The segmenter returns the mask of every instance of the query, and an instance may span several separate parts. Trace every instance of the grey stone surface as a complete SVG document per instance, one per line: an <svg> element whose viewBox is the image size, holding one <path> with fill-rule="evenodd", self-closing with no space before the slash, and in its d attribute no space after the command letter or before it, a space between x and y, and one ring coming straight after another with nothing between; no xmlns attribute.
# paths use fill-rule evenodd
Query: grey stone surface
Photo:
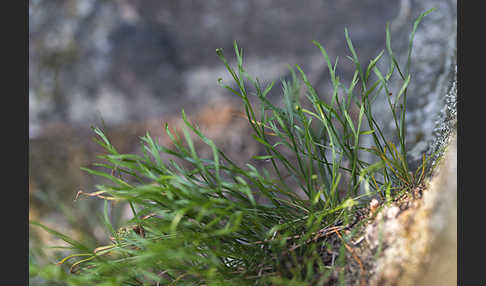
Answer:
<svg viewBox="0 0 486 286"><path fill-rule="evenodd" d="M406 128L406 146L410 154L408 158L412 169L418 166L421 162L423 153L430 155L441 147L450 133L455 127L457 90L456 86L457 76L456 54L457 14L457 4L456 0L441 1L437 0L419 1L407 0L408 4L402 6L407 12L399 13L405 15L399 24L392 26L392 48L401 66L406 68L409 35L412 30L413 21L423 12L432 8L436 8L436 10L424 17L417 30L414 38L410 71L411 75L411 82L408 88L407 99ZM378 121L385 129L385 133L391 137L394 133L394 125L388 105L383 101L377 101L374 106ZM391 82L392 91L397 94L403 81L396 75ZM384 62L381 66L385 71L388 63Z"/></svg>

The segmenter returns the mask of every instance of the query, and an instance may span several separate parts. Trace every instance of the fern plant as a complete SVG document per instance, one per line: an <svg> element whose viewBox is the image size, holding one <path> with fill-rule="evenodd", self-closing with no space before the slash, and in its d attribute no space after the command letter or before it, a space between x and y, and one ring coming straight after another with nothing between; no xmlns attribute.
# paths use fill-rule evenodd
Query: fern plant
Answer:
<svg viewBox="0 0 486 286"><path fill-rule="evenodd" d="M92 249L36 222L30 222L64 239L77 252L59 261L62 265L70 264L70 273L31 264L31 276L39 275L51 281L64 281L71 285L232 285L324 285L343 278L349 234L344 233L356 223L356 211L372 197L390 198L394 190L407 190L420 184L424 178L426 162L412 175L408 167L405 150L407 88L412 78L410 71L410 58L414 33L419 23L430 10L417 17L410 35L409 56L405 70L401 68L392 51L389 25L386 26L386 47L365 67L360 63L347 29L344 34L351 54L349 58L355 65L355 73L348 87L341 83L337 74L338 58L332 63L323 45L313 42L321 52L329 70L332 87L331 102L323 100L299 66L290 69L291 79L281 81L283 101L279 104L273 103L266 97L275 84L264 85L249 75L244 68L243 53L235 41L236 67L232 67L220 49L215 50L234 80L233 86L217 81L231 93L241 98L255 140L260 143L266 153L252 158L266 161L269 168L259 168L249 163L242 167L234 162L182 112L185 125L181 132L165 126L173 147L161 146L149 133L141 138L143 155L120 154L101 129L95 128L99 143L107 153L99 157L105 161L85 171L106 178L110 183L96 186L98 191L78 194L105 199L105 224L111 235L112 243ZM384 96L389 104L396 127L398 142L394 143L386 137L376 122L372 111L373 101ZM108 201L127 202L134 216L119 231L112 226L107 211ZM194 134L212 149L212 158L200 158L193 142ZM389 90L389 82L393 73L398 73L404 82L397 92ZM379 71L377 64L385 55L389 56L390 66L386 72ZM371 136L375 144L371 147L362 146L362 136ZM368 162L362 159L366 152L375 159ZM171 155L174 159L164 160L160 154ZM356 116L352 115L352 108L358 111Z"/></svg>

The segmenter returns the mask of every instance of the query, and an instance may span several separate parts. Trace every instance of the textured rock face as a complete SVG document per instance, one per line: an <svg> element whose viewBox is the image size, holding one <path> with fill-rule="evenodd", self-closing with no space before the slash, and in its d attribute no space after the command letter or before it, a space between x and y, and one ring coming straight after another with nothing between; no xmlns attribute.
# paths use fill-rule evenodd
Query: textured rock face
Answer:
<svg viewBox="0 0 486 286"><path fill-rule="evenodd" d="M457 0L442 1L438 0L419 1L411 0L406 0L402 2L401 18L392 27L392 48L401 66L406 67L408 51L408 40L414 19L428 9L435 8L436 10L424 17L415 34L413 45L410 71L411 75L411 82L408 88L406 123L407 147L410 152L409 160L412 168L417 166L421 159L422 153L426 152L428 156L445 145L446 139L455 128L456 90L456 75L457 69L456 62ZM379 123L384 127L387 134L392 135L394 128L392 117L386 102L377 100L374 107ZM391 85L394 92L398 92L403 81L397 76L392 79ZM388 63L383 63L382 67L385 71Z"/></svg>
<svg viewBox="0 0 486 286"><path fill-rule="evenodd" d="M441 164L439 174L431 181L430 188L430 193L429 197L425 197L426 206L431 212L430 218L431 222L431 231L436 235L430 249L431 253L426 264L424 265L418 285L456 285L457 281L457 139L455 134L452 134L447 152Z"/></svg>
<svg viewBox="0 0 486 286"><path fill-rule="evenodd" d="M370 285L456 285L457 281L457 154L456 137L454 133L448 140L448 146L437 173L431 180L423 192L423 197L399 202L386 207L379 213L373 223L368 225L365 232L367 242L372 253L377 253L379 248L382 249L370 270Z"/></svg>
<svg viewBox="0 0 486 286"><path fill-rule="evenodd" d="M409 1L410 14L415 16L427 9L434 8L438 9L425 17L416 32L412 56L412 82L408 90L407 123L407 147L410 151L408 159L413 169L420 163L422 154L432 155L432 163L437 167L423 194L423 198L408 201L406 207L398 204L386 207L366 230L366 234L370 249L375 252L380 248L379 258L372 262L370 273L370 285L456 285L457 281L457 167L456 134L457 118L456 113L457 89L456 40L456 1L431 1ZM393 48L397 53L399 61L406 62L407 53L406 38L411 30L411 25L402 28L395 26L395 37L392 33ZM383 103L377 102L374 109L382 111L381 123L390 122L391 115L384 112L387 108ZM392 84L397 91L402 81L395 80ZM394 129L388 126L388 132Z"/></svg>

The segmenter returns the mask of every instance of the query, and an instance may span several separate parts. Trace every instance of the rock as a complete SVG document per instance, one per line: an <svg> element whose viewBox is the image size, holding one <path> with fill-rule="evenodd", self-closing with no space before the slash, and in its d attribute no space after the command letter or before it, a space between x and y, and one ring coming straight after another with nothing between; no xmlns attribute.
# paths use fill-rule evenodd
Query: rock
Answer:
<svg viewBox="0 0 486 286"><path fill-rule="evenodd" d="M370 251L369 255L378 255L377 259L366 257L361 259L372 259L371 267L368 271L370 276L369 285L456 285L457 279L457 157L456 136L453 134L444 157L437 173L430 181L423 193L423 198L412 199L412 198L386 206L366 228L365 235Z"/></svg>
<svg viewBox="0 0 486 286"><path fill-rule="evenodd" d="M456 285L457 281L457 156L456 145L457 115L456 111L457 93L456 34L456 0L444 1L428 0L430 1L402 1L410 11L401 13L411 19L403 23L410 23L412 19L427 9L435 7L437 9L425 17L416 32L411 67L412 83L408 88L407 125L407 143L409 166L413 169L418 167L424 153L431 158L432 171L427 178L422 199L409 196L384 208L363 231L366 242L356 249L366 267L365 277L370 285ZM400 62L406 61L407 37L411 30L411 25L403 26L396 24L391 26L396 32L392 36L392 47ZM392 118L385 103L377 101L373 106L379 122L385 129L387 136L393 136L393 125L386 125ZM402 80L394 79L391 84L395 91L399 89ZM382 67L387 67L385 62Z"/></svg>
<svg viewBox="0 0 486 286"><path fill-rule="evenodd" d="M436 151L443 147L446 139L455 128L455 119L457 91L456 84L457 80L456 49L457 10L456 12L457 0L442 1L436 0L421 1L409 0L403 0L401 7L407 11L399 13L405 16L392 26L393 30L391 34L392 48L401 67L406 67L409 35L412 30L413 21L422 13L431 8L436 8L436 10L425 16L416 31L413 44L411 65L410 69L411 81L407 91L406 134L406 148L410 154L408 158L411 169L415 169L422 162L422 154L432 155ZM397 142L393 135L395 128L390 110L386 101L377 100L373 107L379 125L384 127L384 133ZM403 81L396 75L390 82L392 92L397 93ZM380 66L380 70L388 70L389 62L384 61Z"/></svg>

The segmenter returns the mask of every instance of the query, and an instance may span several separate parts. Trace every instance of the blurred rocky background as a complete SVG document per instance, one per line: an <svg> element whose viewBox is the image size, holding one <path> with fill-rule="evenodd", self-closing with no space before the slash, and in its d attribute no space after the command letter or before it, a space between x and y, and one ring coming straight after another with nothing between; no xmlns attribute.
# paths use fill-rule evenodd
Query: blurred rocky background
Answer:
<svg viewBox="0 0 486 286"><path fill-rule="evenodd" d="M456 17L456 1L420 0L318 0L301 1L279 0L194 1L122 0L29 0L29 169L30 217L80 239L84 232L93 244L107 239L96 209L103 205L96 199L73 200L78 190L93 191L99 180L79 169L91 165L104 150L93 141L91 126L104 127L113 143L122 152L139 152L139 137L149 132L164 142L163 127L165 122L176 125L180 123L181 108L202 126L203 131L236 160L243 163L260 150L252 140L238 99L217 84L218 77L230 84L229 74L215 52L215 48L223 48L228 59L234 59L233 40L244 50L244 62L250 74L265 82L278 81L269 97L279 101L278 79L289 76L288 65L299 64L320 93L325 94L330 85L326 64L319 50L310 42L315 39L324 46L332 60L339 56L338 74L343 82L349 82L355 67L346 57L350 53L345 43L344 28L348 28L354 46L364 66L385 47L385 23L391 22L393 47L400 60L406 59L407 38L416 17L426 9L436 7L436 11L425 17L418 30L414 44L412 82L409 91L409 146L418 156L434 149L436 139L455 127L455 96L446 97L454 81ZM32 248L36 241L49 239L33 229L30 234ZM386 123L391 121L384 111L379 120ZM379 113L381 102L376 102Z"/></svg>

